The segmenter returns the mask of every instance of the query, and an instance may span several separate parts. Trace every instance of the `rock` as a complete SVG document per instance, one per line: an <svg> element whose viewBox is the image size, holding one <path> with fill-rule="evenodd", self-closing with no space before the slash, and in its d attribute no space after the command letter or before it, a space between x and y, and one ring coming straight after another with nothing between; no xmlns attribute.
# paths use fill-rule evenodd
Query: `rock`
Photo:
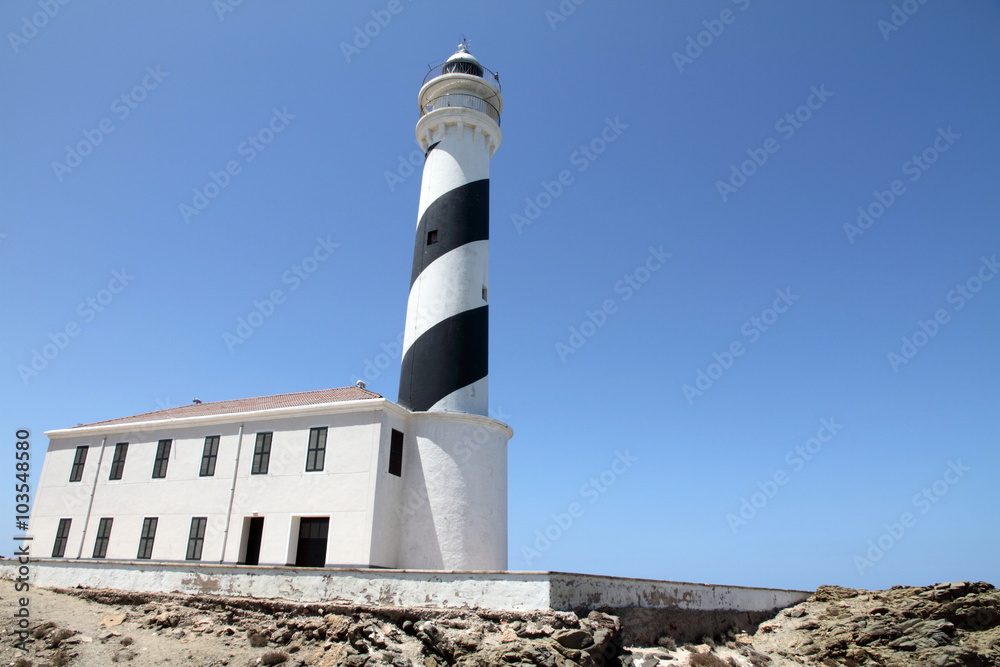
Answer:
<svg viewBox="0 0 1000 667"><path fill-rule="evenodd" d="M180 621L180 617L176 614L163 612L148 619L148 623L154 626L164 628L172 628L177 626Z"/></svg>
<svg viewBox="0 0 1000 667"><path fill-rule="evenodd" d="M273 631L270 636L270 641L276 644L284 645L287 644L295 633L292 629L287 627L285 628L280 628Z"/></svg>
<svg viewBox="0 0 1000 667"><path fill-rule="evenodd" d="M957 646L948 646L935 649L930 652L923 653L922 656L924 663L933 667L987 667L988 663L982 660L977 653L969 649Z"/></svg>
<svg viewBox="0 0 1000 667"><path fill-rule="evenodd" d="M537 638L550 636L556 631L551 625L545 624L535 621L531 621L526 624L522 630L518 633L520 637Z"/></svg>
<svg viewBox="0 0 1000 667"><path fill-rule="evenodd" d="M296 652L298 653L297 657L301 664L314 666L318 664L324 656L325 652L322 648L316 647L306 649Z"/></svg>
<svg viewBox="0 0 1000 667"><path fill-rule="evenodd" d="M908 635L892 641L887 644L888 647L904 651L915 651L921 648L929 648L939 645L933 640L926 637Z"/></svg>
<svg viewBox="0 0 1000 667"><path fill-rule="evenodd" d="M316 663L316 667L337 667L343 664L347 657L347 653L346 646L342 644L336 644L329 648Z"/></svg>
<svg viewBox="0 0 1000 667"><path fill-rule="evenodd" d="M268 637L265 635L252 630L248 632L248 642L251 647L260 648L268 645Z"/></svg>
<svg viewBox="0 0 1000 667"><path fill-rule="evenodd" d="M581 629L562 629L553 634L553 639L565 648L574 649L581 649L592 644L593 640L590 634Z"/></svg>
<svg viewBox="0 0 1000 667"><path fill-rule="evenodd" d="M518 636L511 628L507 627L502 629L498 640L502 643L516 642L520 640Z"/></svg>
<svg viewBox="0 0 1000 667"><path fill-rule="evenodd" d="M341 639L346 636L351 625L351 619L345 616L329 614L324 617L324 621L327 636L336 639Z"/></svg>
<svg viewBox="0 0 1000 667"><path fill-rule="evenodd" d="M863 591L823 586L805 602L760 625L752 639L755 650L778 655L797 664L842 665L883 665L887 667L908 667L912 665L928 665L935 667L994 665L1000 662L976 652L990 649L1000 633L992 629L975 630L970 622L973 613L983 619L982 627L994 628L1000 624L1000 594L990 585L959 582L917 588L897 587L884 591ZM799 608L809 620L795 622Z"/></svg>
<svg viewBox="0 0 1000 667"><path fill-rule="evenodd" d="M277 651L270 651L263 654L260 659L261 665L275 665L283 663L289 659L289 655L283 652Z"/></svg>
<svg viewBox="0 0 1000 667"><path fill-rule="evenodd" d="M109 614L104 616L99 623L102 627L109 628L122 624L126 618L126 614Z"/></svg>

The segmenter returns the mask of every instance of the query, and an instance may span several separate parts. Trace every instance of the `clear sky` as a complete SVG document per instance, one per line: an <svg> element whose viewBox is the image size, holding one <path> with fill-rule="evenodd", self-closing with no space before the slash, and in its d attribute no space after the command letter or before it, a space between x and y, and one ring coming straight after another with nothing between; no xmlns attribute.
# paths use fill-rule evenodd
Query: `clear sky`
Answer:
<svg viewBox="0 0 1000 667"><path fill-rule="evenodd" d="M12 478L15 430L30 429L34 484L49 430L188 403L344 386L365 378L370 389L395 400L420 177L415 142L416 96L428 65L450 55L464 34L482 64L500 73L504 93L503 143L491 164L491 406L515 431L509 454L509 567L811 590L822 583L871 588L967 579L1000 583L1000 449L998 445L1000 277L999 189L1000 9L995 1L889 0L600 2L271 1L69 2L62 0L5 0L0 6L0 200L4 483L1 540L14 536Z"/></svg>

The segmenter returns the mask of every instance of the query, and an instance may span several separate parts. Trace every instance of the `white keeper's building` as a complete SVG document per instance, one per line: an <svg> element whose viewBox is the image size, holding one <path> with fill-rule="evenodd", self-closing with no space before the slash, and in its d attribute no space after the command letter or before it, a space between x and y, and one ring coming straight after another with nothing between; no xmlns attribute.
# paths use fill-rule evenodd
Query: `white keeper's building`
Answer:
<svg viewBox="0 0 1000 667"><path fill-rule="evenodd" d="M428 72L418 96L417 142L425 152L403 346L398 404L360 386L191 405L48 432L50 441L30 521L35 550L52 558L181 561L237 564L463 570L505 570L507 566L507 445L512 430L488 416L488 323L489 163L500 144L500 80L471 56L464 41L455 54Z"/></svg>
<svg viewBox="0 0 1000 667"><path fill-rule="evenodd" d="M488 570L506 569L506 444L512 433L505 424L476 415L411 412L359 386L211 403L200 403L49 432L50 441L29 528L38 555L56 558L175 561L239 564Z"/></svg>

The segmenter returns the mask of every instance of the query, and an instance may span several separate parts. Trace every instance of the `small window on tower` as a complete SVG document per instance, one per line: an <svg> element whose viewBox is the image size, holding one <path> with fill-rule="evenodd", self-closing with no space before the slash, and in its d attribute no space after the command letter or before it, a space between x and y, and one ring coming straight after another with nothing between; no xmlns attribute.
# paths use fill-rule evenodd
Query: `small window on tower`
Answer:
<svg viewBox="0 0 1000 667"><path fill-rule="evenodd" d="M427 232L427 245L432 245L438 243L438 230L432 230Z"/></svg>
<svg viewBox="0 0 1000 667"><path fill-rule="evenodd" d="M482 286L482 299L483 301L487 301L487 297L488 291L486 285Z"/></svg>
<svg viewBox="0 0 1000 667"><path fill-rule="evenodd" d="M388 469L389 474L397 476L401 476L402 466L403 446L404 436L402 432L393 429L391 430L389 464Z"/></svg>

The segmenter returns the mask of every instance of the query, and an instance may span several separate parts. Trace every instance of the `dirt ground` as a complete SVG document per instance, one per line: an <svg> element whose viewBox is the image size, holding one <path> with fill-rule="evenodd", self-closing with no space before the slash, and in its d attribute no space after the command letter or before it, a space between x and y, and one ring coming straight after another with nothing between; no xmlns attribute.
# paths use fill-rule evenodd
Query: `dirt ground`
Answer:
<svg viewBox="0 0 1000 667"><path fill-rule="evenodd" d="M655 646L623 647L620 618L596 611L582 617L569 612L442 609L336 605L202 595L161 594L92 589L53 590L33 588L27 593L29 617L25 648L16 647L21 597L12 581L0 579L0 667L107 667L113 665L195 665L203 667L278 665L285 667L421 667L515 665L615 667L793 667L812 664L827 667L1000 667L1000 591L986 583L959 582L873 592L824 586L804 602L779 612L751 635L733 630L679 647L670 636L659 637Z"/></svg>
<svg viewBox="0 0 1000 667"><path fill-rule="evenodd" d="M0 664L26 667L30 663L16 661L32 660L33 667L65 664L77 667L106 667L118 663L141 665L245 665L266 653L268 649L250 647L245 636L209 634L191 629L152 627L148 625L148 612L130 605L107 605L43 589L31 589L28 593L31 627L35 628L48 622L55 626L45 639L32 641L27 652L13 646L14 616L18 609L18 599L26 594L16 592L12 581L0 580L0 627L3 633L3 641L0 645ZM56 638L68 632L73 633L61 640Z"/></svg>

